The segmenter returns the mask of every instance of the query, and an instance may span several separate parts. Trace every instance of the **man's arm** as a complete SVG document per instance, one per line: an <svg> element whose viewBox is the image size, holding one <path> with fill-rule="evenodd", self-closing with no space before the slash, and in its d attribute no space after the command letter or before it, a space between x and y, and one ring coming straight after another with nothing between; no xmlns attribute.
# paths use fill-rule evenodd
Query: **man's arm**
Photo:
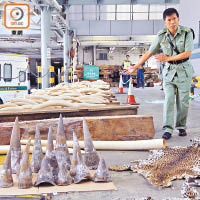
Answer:
<svg viewBox="0 0 200 200"><path fill-rule="evenodd" d="M183 52L177 55L173 56L168 56L164 54L159 54L154 57L161 62L175 61L180 60L187 58L189 58L191 56L194 46L193 39L193 35L191 31L189 32L188 32L186 37L185 40L185 52Z"/></svg>
<svg viewBox="0 0 200 200"><path fill-rule="evenodd" d="M140 59L135 65L130 67L125 73L127 75L128 75L136 71L139 67L141 65L144 63L153 55L152 52L148 51L140 58Z"/></svg>
<svg viewBox="0 0 200 200"><path fill-rule="evenodd" d="M161 62L175 61L180 60L187 58L188 58L190 57L192 53L191 51L186 51L188 52L184 52L174 56L168 56L165 54L159 54L155 55L155 58Z"/></svg>

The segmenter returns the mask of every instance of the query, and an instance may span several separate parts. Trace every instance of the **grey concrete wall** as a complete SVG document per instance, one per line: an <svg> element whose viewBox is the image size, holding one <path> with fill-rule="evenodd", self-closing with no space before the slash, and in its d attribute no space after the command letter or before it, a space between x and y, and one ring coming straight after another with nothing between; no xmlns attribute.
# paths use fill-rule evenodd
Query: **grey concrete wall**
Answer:
<svg viewBox="0 0 200 200"><path fill-rule="evenodd" d="M98 50L97 48L97 58L96 65L121 65L126 56L127 52L120 52L115 50L113 53L109 53L108 52L108 50ZM81 46L79 49L78 60L79 58L79 64L87 64L93 61L93 55L92 48L87 50L88 51L84 51L84 57L83 54L83 49ZM131 60L133 64L137 62L139 58L139 54L141 54L142 53L138 51L134 51L129 53L130 57L130 61ZM98 60L98 55L99 53L108 53L108 56L108 60Z"/></svg>
<svg viewBox="0 0 200 200"><path fill-rule="evenodd" d="M151 35L156 34L163 26L164 28L163 21L161 20L137 20L129 21L123 20L111 21L107 20L103 21L92 21L94 20L88 21L77 21L73 20L75 21L70 21L70 25L71 29L76 29L77 31L77 35L81 35L84 36L88 35L95 36L95 35L110 36L115 35L113 36L130 35Z"/></svg>
<svg viewBox="0 0 200 200"><path fill-rule="evenodd" d="M194 43L197 44L199 39L199 28L200 14L199 10L200 6L200 1L196 0L180 0L180 11L179 9L180 17L180 24L191 28L195 31L196 39L195 37ZM200 48L194 50L193 55L195 52L195 56L192 56L191 62L192 62L195 71L195 75L200 75ZM195 46L197 46L196 44Z"/></svg>
<svg viewBox="0 0 200 200"><path fill-rule="evenodd" d="M180 24L194 29L196 35L195 42L196 44L198 41L199 28L200 14L200 10L199 12L200 6L200 1L196 0L180 0L180 11L179 9L180 17Z"/></svg>

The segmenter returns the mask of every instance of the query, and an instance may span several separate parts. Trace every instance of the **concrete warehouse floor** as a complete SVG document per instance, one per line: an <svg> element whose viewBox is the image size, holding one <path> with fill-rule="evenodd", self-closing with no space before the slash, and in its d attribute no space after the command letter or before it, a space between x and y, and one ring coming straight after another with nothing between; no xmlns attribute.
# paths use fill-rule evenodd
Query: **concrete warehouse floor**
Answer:
<svg viewBox="0 0 200 200"><path fill-rule="evenodd" d="M56 195L52 198L55 200L98 200L123 200L144 199L150 196L156 200L171 198L181 198L181 188L184 181L182 180L177 180L173 181L173 187L169 188L159 189L153 186L142 176L136 173L128 172L110 172L114 183L118 190L116 191L90 192L78 192ZM155 138L161 138L162 134L162 115L163 103L146 103L145 100L160 100L164 99L164 93L160 90L160 86L156 86L154 87L138 88L134 88L134 92L136 99L137 103L140 103L138 115L152 115L153 117L155 129ZM185 146L190 144L190 139L199 136L200 128L199 124L200 114L200 96L195 100L190 102L189 116L187 126L188 124L188 136L184 137L178 136L177 131L174 131L174 134L172 138L166 142L168 146ZM146 159L149 155L148 151L99 151L100 155L106 159L107 166L129 164L131 160ZM127 94L116 95L117 99L122 103L125 103ZM116 93L118 89L113 87L113 91ZM127 87L123 90L127 93ZM200 193L200 189L198 189L199 194Z"/></svg>

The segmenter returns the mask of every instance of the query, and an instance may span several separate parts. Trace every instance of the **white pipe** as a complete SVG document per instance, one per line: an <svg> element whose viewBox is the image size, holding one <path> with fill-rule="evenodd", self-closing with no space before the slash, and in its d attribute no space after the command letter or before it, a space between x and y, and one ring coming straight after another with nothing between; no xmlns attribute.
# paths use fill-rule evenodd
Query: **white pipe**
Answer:
<svg viewBox="0 0 200 200"><path fill-rule="evenodd" d="M0 148L0 155L3 154L1 155L7 154L8 150L9 152L10 146L11 145L1 145ZM21 145L22 152L24 152L26 145ZM42 148L43 153L47 152L46 151L46 147L44 145ZM74 153L73 152L73 149L72 148L68 148L70 154ZM32 153L33 151L33 145L32 147L31 145L30 150L29 152ZM82 149L81 152L82 154L85 153Z"/></svg>
<svg viewBox="0 0 200 200"><path fill-rule="evenodd" d="M165 140L163 139L153 139L151 140L146 140L128 141L93 141L93 142L95 149L100 150L145 150L156 149L165 148L166 146ZM71 148L73 147L73 141L67 141L67 146ZM84 141L79 141L80 148L83 149L84 147ZM42 140L41 142L44 147L47 143L47 140ZM27 142L27 140L21 140L21 144L26 144ZM35 141L31 141L31 144L35 143L33 142ZM54 141L54 146L56 143L56 141Z"/></svg>

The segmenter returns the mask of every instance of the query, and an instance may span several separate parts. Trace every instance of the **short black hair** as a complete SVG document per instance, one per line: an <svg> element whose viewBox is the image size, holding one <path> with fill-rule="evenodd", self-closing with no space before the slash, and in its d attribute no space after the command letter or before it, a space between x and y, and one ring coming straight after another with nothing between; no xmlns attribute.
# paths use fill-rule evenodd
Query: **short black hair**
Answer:
<svg viewBox="0 0 200 200"><path fill-rule="evenodd" d="M126 54L126 58L128 56L129 57L131 56L127 55Z"/></svg>
<svg viewBox="0 0 200 200"><path fill-rule="evenodd" d="M163 20L165 20L167 16L171 16L172 14L176 14L176 15L179 19L179 15L178 11L174 8L167 8L163 13Z"/></svg>
<svg viewBox="0 0 200 200"><path fill-rule="evenodd" d="M138 56L141 57L143 55L141 54Z"/></svg>

